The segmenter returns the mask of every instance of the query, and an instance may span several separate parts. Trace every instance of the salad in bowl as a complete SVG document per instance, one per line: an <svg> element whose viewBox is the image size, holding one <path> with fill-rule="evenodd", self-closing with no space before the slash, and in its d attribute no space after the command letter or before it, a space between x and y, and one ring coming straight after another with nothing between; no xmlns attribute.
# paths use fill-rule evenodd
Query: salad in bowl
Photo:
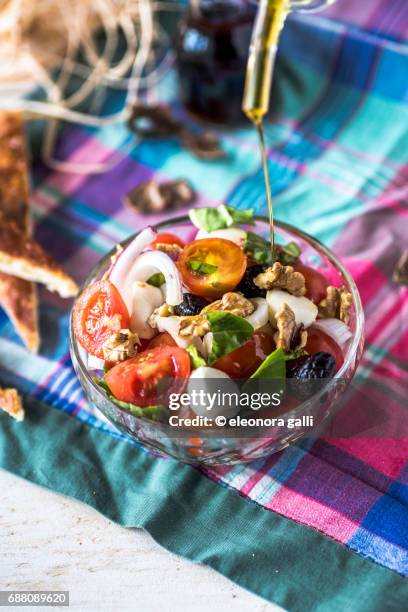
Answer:
<svg viewBox="0 0 408 612"><path fill-rule="evenodd" d="M114 425L141 443L185 461L212 464L250 460L278 450L307 432L325 418L352 377L361 355L363 340L363 315L358 291L349 273L328 249L307 235L285 224L277 223L277 243L273 252L269 238L269 223L251 213L223 205L214 208L191 209L189 216L144 229L123 244L117 246L99 265L86 282L73 308L71 323L71 351L75 368L89 398ZM251 399L259 399L259 391L272 390L261 405ZM244 404L237 400L244 389L250 397ZM254 428L243 417L254 416L258 416ZM235 402L224 403L224 394L235 397ZM258 417L266 419L263 427Z"/></svg>

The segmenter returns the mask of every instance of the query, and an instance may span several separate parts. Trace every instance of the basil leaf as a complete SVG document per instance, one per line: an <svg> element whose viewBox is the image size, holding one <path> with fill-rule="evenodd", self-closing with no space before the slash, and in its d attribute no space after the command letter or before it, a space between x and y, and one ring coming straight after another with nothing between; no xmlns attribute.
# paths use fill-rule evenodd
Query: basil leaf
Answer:
<svg viewBox="0 0 408 612"><path fill-rule="evenodd" d="M278 250L278 259L282 265L291 265L296 262L299 257L301 253L300 247L294 242L290 242L285 245L279 245Z"/></svg>
<svg viewBox="0 0 408 612"><path fill-rule="evenodd" d="M272 265L272 256L271 243L263 238L252 232L248 231L247 233L245 242L243 248L246 253L255 261L259 264Z"/></svg>
<svg viewBox="0 0 408 612"><path fill-rule="evenodd" d="M188 261L188 265L192 271L202 275L209 275L213 273L217 270L218 267L214 265L198 260L191 259L189 260Z"/></svg>
<svg viewBox="0 0 408 612"><path fill-rule="evenodd" d="M147 283L155 287L159 288L163 285L165 284L165 279L164 275L160 272L156 272L158 273L154 273L152 276L151 275L147 281Z"/></svg>
<svg viewBox="0 0 408 612"><path fill-rule="evenodd" d="M251 375L250 379L284 379L286 376L286 365L285 363L287 359L286 355L282 349L277 349L269 355L266 358L253 374Z"/></svg>
<svg viewBox="0 0 408 612"><path fill-rule="evenodd" d="M111 393L110 389L107 384L104 378L98 378L97 376L93 376L92 378L95 383L99 386L109 395L111 395Z"/></svg>
<svg viewBox="0 0 408 612"><path fill-rule="evenodd" d="M286 361L299 358L305 354L307 354L305 350L301 349L297 351L293 351L289 353L285 353L282 349L275 349L262 363L255 372L251 375L250 379L282 379L286 378Z"/></svg>
<svg viewBox="0 0 408 612"><path fill-rule="evenodd" d="M210 232L220 229L224 229L230 227L235 223L242 224L253 224L253 209L243 210L238 210L223 204L215 208L213 207L193 209L189 211L189 215L191 222L198 228Z"/></svg>
<svg viewBox="0 0 408 612"><path fill-rule="evenodd" d="M252 325L243 318L224 311L207 312L205 315L211 326L211 330L213 334L213 339L211 352L208 358L208 363L210 366L221 357L231 352L243 344L253 335L254 329Z"/></svg>
<svg viewBox="0 0 408 612"><path fill-rule="evenodd" d="M195 345L191 344L186 348L186 350L190 356L191 364L193 368L194 369L198 368L202 366L206 366L207 364L205 360L199 353Z"/></svg>
<svg viewBox="0 0 408 612"><path fill-rule="evenodd" d="M147 406L143 408L132 403L121 401L114 397L104 378L99 378L94 376L92 380L105 391L109 399L120 407L128 410L137 416L156 421L164 422L167 418L167 412L165 406Z"/></svg>
<svg viewBox="0 0 408 612"><path fill-rule="evenodd" d="M272 265L272 258L271 243L260 236L257 235L252 232L247 232L246 240L243 247L245 252L255 261L260 264L268 265ZM277 245L276 250L276 259L283 265L291 265L295 263L299 257L301 253L299 246L294 242L290 242L285 245Z"/></svg>
<svg viewBox="0 0 408 612"><path fill-rule="evenodd" d="M167 411L165 407L160 405L154 405L143 407L137 405L129 402L124 402L117 399L110 395L110 399L120 407L123 409L129 410L131 412L136 416L144 418L157 422L162 422L167 419Z"/></svg>
<svg viewBox="0 0 408 612"><path fill-rule="evenodd" d="M254 223L253 217L254 209L243 210L239 210L229 206L225 206L225 207L233 220L233 223L238 224L246 224L253 225Z"/></svg>

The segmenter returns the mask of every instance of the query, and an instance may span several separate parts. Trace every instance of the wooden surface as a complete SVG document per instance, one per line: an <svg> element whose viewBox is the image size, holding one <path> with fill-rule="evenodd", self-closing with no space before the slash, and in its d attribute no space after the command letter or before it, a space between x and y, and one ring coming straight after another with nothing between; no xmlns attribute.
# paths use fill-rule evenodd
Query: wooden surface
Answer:
<svg viewBox="0 0 408 612"><path fill-rule="evenodd" d="M116 525L85 505L46 490L0 470L0 590L70 590L70 609L85 611L109 610L152 612L208 611L257 612L278 612L282 610L245 591L211 569L181 559L159 547L148 534L140 530L127 530ZM7 609L48 611L54 608L19 608Z"/></svg>

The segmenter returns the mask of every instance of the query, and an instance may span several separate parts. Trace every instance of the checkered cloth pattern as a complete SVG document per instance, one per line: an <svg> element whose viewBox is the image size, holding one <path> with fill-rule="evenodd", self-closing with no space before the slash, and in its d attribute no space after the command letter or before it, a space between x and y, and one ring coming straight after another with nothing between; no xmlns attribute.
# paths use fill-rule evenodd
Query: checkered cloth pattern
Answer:
<svg viewBox="0 0 408 612"><path fill-rule="evenodd" d="M386 404L402 414L408 407L408 289L392 283L392 271L408 239L408 115L407 96L408 48L405 43L408 32L408 3L403 0L378 0L360 3L344 0L320 15L291 16L282 39L273 98L275 113L267 128L268 154L277 218L301 227L333 248L352 272L361 292L366 318L366 350L354 384L356 392L353 404L358 405L358 394L376 393L370 398L376 406ZM79 163L119 161L102 175L77 175L50 171L39 163L34 164L33 206L36 238L80 283L110 247L144 226L163 218L138 216L123 206L120 199L129 190L148 178L171 179L187 176L200 194L198 205L210 205L225 201L238 208L254 208L259 215L266 212L266 200L255 133L250 128L220 133L229 159L214 163L199 161L170 139L132 145L133 137L123 125L96 130L66 129L57 154L63 159ZM396 436L370 437L358 436L303 441L256 463L206 470L207 476L272 511L321 532L382 565L408 576L408 439ZM69 303L41 290L42 351L36 357L29 354L21 344L5 314L0 313L0 382L14 385L49 405L111 435L123 437L97 416L87 402L71 365L68 348ZM174 75L170 70L161 86L161 96L179 112ZM112 96L110 104L120 104L119 96Z"/></svg>

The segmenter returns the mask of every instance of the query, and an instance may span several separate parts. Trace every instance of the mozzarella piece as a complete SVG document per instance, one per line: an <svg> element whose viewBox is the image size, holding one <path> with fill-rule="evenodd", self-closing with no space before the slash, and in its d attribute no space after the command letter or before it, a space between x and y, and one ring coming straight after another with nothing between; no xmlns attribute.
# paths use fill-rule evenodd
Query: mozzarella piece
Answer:
<svg viewBox="0 0 408 612"><path fill-rule="evenodd" d="M155 335L155 331L147 322L154 310L164 303L163 295L160 289L141 281L137 281L133 283L132 292L132 302L133 304L131 318L131 331L137 333L140 338L149 339Z"/></svg>
<svg viewBox="0 0 408 612"><path fill-rule="evenodd" d="M202 366L192 371L189 381L187 391L194 400L193 390L198 394L202 391L208 395L203 402L199 401L199 395L196 402L191 401L190 406L194 413L200 416L207 416L214 419L218 416L224 416L228 419L239 413L239 389L235 382L225 373L215 368L207 366ZM217 378L224 381L217 385L214 382ZM216 401L218 395L222 398L220 402ZM237 394L232 399L230 394Z"/></svg>
<svg viewBox="0 0 408 612"><path fill-rule="evenodd" d="M262 327L267 324L269 319L268 304L265 298L258 297L250 300L255 306L255 311L245 318L253 327L256 330Z"/></svg>
<svg viewBox="0 0 408 612"><path fill-rule="evenodd" d="M204 230L199 230L195 238L197 240L208 238L221 238L229 240L242 247L246 240L247 232L241 228L231 227L230 228L215 230L211 232L208 232Z"/></svg>
<svg viewBox="0 0 408 612"><path fill-rule="evenodd" d="M305 328L309 327L316 319L318 314L318 308L312 301L305 297L300 297L294 296L285 291L277 289L272 289L267 292L266 300L268 304L269 318L270 324L275 328L277 327L276 322L275 315L282 307L286 303L291 309L295 316L296 324L303 324Z"/></svg>

